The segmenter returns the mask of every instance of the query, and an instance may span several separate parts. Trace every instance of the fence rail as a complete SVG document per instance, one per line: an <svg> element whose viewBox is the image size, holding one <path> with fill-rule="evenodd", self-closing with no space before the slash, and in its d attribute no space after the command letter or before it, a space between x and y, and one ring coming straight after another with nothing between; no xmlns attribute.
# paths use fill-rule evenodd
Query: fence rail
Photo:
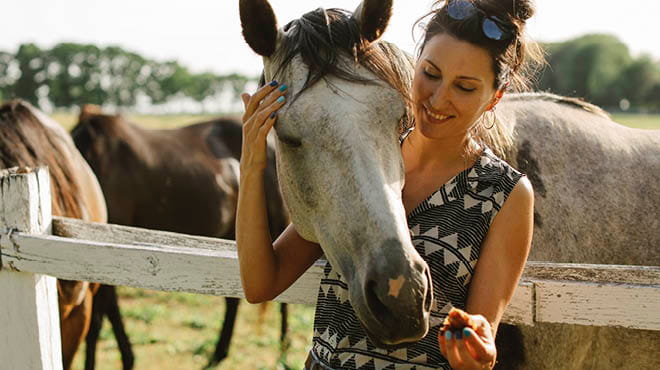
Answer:
<svg viewBox="0 0 660 370"><path fill-rule="evenodd" d="M53 281L41 286L30 283L47 281L45 275L70 280L80 280L166 291L180 291L243 298L235 243L231 241L114 225L90 223L66 218L50 218L47 170L40 169L29 173L0 174L1 195L0 222L0 324L26 320L32 322L48 318L57 322L57 307L53 298ZM660 266L631 266L540 263L531 261L526 264L523 277L505 314L504 321L530 325L541 322L604 326L617 326L637 329L660 330ZM283 302L314 305L323 273L322 263L317 261L295 284L276 299ZM36 307L37 313L30 314L2 297L9 290L14 298L24 295L44 298L21 304ZM18 328L14 327L0 333L0 356L17 355L2 345L11 341ZM47 356L56 356L52 349L60 344L58 337L49 348L40 350L44 360L36 368L58 368ZM60 331L50 322L33 324L36 335L52 336ZM31 336L26 341L37 347L44 345ZM19 275L24 278L22 284L15 280Z"/></svg>

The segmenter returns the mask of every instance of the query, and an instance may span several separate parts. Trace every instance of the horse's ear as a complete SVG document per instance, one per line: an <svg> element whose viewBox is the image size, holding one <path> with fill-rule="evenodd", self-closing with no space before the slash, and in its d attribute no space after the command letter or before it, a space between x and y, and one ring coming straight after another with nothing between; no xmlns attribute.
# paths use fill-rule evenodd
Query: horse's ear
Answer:
<svg viewBox="0 0 660 370"><path fill-rule="evenodd" d="M369 42L373 42L382 36L389 23L392 13L393 0L363 0L359 7L355 10L354 15L360 25L361 33L364 38Z"/></svg>
<svg viewBox="0 0 660 370"><path fill-rule="evenodd" d="M239 0L240 16L243 35L245 40L252 49L258 54L265 57L270 57L274 52L276 48L278 32L276 18L271 6L267 0Z"/></svg>
<svg viewBox="0 0 660 370"><path fill-rule="evenodd" d="M84 104L81 109L79 116L79 121L82 121L92 115L96 115L102 113L101 107L97 105L91 104Z"/></svg>

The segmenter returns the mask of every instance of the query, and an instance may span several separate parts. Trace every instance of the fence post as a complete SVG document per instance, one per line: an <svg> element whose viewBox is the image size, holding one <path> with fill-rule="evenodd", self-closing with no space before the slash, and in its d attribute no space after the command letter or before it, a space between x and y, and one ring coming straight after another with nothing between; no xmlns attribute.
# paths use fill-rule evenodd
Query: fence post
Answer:
<svg viewBox="0 0 660 370"><path fill-rule="evenodd" d="M55 278L47 276L17 271L7 257L20 247L12 240L12 233L17 232L36 234L50 234L52 217L51 213L50 180L47 168L39 168L35 170L14 168L7 170L0 170L0 368L5 369L62 369L62 361L57 287Z"/></svg>

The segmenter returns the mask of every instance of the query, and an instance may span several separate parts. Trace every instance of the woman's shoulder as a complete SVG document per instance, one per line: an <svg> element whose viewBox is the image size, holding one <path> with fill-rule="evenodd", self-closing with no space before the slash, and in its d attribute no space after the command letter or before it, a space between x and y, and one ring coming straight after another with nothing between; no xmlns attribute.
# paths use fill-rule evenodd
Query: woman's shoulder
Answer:
<svg viewBox="0 0 660 370"><path fill-rule="evenodd" d="M519 184L524 188L531 189L531 185L524 175L503 159L498 156L489 148L485 147L471 173L472 176L476 176L475 180L478 180L478 189L492 189L488 192L496 195L496 202L500 207Z"/></svg>

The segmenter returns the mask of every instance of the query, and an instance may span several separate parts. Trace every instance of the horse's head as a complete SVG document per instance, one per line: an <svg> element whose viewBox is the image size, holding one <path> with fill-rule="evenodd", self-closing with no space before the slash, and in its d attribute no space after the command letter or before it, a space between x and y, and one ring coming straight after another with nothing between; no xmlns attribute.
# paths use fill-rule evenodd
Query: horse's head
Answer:
<svg viewBox="0 0 660 370"><path fill-rule="evenodd" d="M376 42L387 26L391 13L392 1L365 0L353 14L337 9L312 11L278 30L274 14L268 2L263 0L240 0L243 35L253 50L264 57L264 76L266 80L276 79L289 85L289 103L280 110L276 126L278 171L281 189L297 230L305 238L319 243L328 259L348 283L351 303L359 319L376 344L393 344L420 339L427 332L432 293L428 268L412 245L400 196L404 181L404 171L398 139L401 123L406 117L405 97L411 80L410 70L400 66L409 60L401 51L388 44Z"/></svg>

